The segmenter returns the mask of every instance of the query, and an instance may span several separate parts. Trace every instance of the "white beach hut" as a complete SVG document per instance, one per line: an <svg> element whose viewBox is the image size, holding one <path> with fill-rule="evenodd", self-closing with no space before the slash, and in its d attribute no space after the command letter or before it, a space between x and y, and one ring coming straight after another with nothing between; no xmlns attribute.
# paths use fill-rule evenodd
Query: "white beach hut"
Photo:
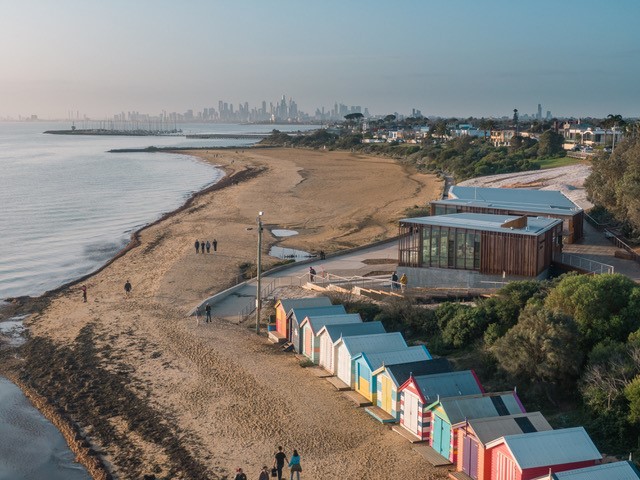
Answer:
<svg viewBox="0 0 640 480"><path fill-rule="evenodd" d="M307 316L300 325L302 336L302 354L317 364L319 363L319 357L320 347L318 333L325 325L354 324L362 323L362 319L358 313L354 314L334 315L312 316Z"/></svg>
<svg viewBox="0 0 640 480"><path fill-rule="evenodd" d="M342 337L347 337L386 333L381 321L371 322L333 325L326 325L319 330L317 334L318 342L320 348L319 355L319 365L331 373L335 375L335 359L337 356L337 348L333 345Z"/></svg>

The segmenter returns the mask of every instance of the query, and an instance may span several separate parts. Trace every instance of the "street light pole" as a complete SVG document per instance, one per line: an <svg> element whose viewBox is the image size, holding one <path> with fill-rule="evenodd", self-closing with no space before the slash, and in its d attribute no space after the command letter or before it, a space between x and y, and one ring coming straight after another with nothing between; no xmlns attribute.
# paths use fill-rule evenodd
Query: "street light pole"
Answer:
<svg viewBox="0 0 640 480"><path fill-rule="evenodd" d="M261 295L261 254L262 232L262 227L263 229L261 218L264 212L260 211L257 218L258 230L257 264L257 280L256 303L256 334L260 334L260 319L262 302Z"/></svg>

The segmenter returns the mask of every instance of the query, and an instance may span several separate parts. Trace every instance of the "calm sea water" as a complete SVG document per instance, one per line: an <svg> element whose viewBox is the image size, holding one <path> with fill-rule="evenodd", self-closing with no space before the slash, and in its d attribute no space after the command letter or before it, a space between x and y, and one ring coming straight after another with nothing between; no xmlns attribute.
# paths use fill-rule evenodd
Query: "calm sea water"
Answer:
<svg viewBox="0 0 640 480"><path fill-rule="evenodd" d="M44 130L69 128L70 124L37 122L33 123L0 123L0 279L0 299L23 295L37 295L93 271L126 245L133 231L181 205L192 193L220 179L223 174L220 170L189 156L163 153L109 154L108 150L116 148L138 148L150 146L248 146L254 141L230 140L188 140L183 137L83 137L42 134ZM73 462L73 455L66 447L58 431L33 408L15 385L0 377L0 480L89 478L85 470ZM275 126L203 125L190 124L179 126L186 133L226 133L269 132ZM278 126L281 131L315 128L311 127Z"/></svg>

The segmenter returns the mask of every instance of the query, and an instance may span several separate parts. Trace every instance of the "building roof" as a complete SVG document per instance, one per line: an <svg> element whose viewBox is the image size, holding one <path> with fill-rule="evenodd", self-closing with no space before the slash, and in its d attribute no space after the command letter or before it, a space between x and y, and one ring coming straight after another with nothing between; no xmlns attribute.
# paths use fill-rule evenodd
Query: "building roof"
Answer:
<svg viewBox="0 0 640 480"><path fill-rule="evenodd" d="M506 435L511 435L523 433L528 433L536 431L547 431L552 429L545 417L539 412L533 412L531 413L524 413L506 416L485 418L480 418L468 420L470 426L481 443L486 445L488 443Z"/></svg>
<svg viewBox="0 0 640 480"><path fill-rule="evenodd" d="M431 408L439 404L442 408L447 416L451 425L470 419L510 415L525 412L514 391L513 392L501 393L492 393L480 395L473 395L443 398L435 402L428 407Z"/></svg>
<svg viewBox="0 0 640 480"><path fill-rule="evenodd" d="M373 372L375 374L381 373L384 369L397 387L405 383L411 375L417 376L422 375L429 375L453 371L449 360L443 357L434 359L390 365L386 365Z"/></svg>
<svg viewBox="0 0 640 480"><path fill-rule="evenodd" d="M306 308L299 308L295 307L291 309L288 315L290 315L300 324L306 317L311 316L336 315L343 315L347 313L343 305L328 305L330 306L325 306Z"/></svg>
<svg viewBox="0 0 640 480"><path fill-rule="evenodd" d="M376 352L364 352L360 355L368 365L372 372L384 365L400 364L419 361L422 360L428 360L432 357L424 345L420 345L399 350Z"/></svg>
<svg viewBox="0 0 640 480"><path fill-rule="evenodd" d="M477 187L467 186L455 186L450 187L448 200L434 202L434 203L467 205L494 208L522 210L527 212L548 214L557 213L572 214L583 210L558 190L543 190Z"/></svg>
<svg viewBox="0 0 640 480"><path fill-rule="evenodd" d="M640 479L640 471L631 462L625 461L608 463L580 469L566 471L552 474L551 478L554 480L600 480L604 479L609 480L635 480Z"/></svg>
<svg viewBox="0 0 640 480"><path fill-rule="evenodd" d="M458 213L452 214L403 219L402 222L426 225L470 229L503 233L514 233L524 235L537 236L557 225L563 222L558 219L538 217L528 217L526 227L520 228L508 228L501 226L507 222L511 222L517 220L518 216L470 213Z"/></svg>
<svg viewBox="0 0 640 480"><path fill-rule="evenodd" d="M429 375L418 376L414 377L417 386L420 390L425 401L429 403L436 401L438 397L442 398L449 397L482 394L483 390L475 374L469 369L464 371L460 371Z"/></svg>
<svg viewBox="0 0 640 480"><path fill-rule="evenodd" d="M318 333L319 335L322 331L326 331L332 343L334 343L342 337L357 336L384 333L386 332L381 322L377 321L369 322L348 324L326 325L319 330Z"/></svg>
<svg viewBox="0 0 640 480"><path fill-rule="evenodd" d="M489 443L488 448L504 443L521 470L593 460L600 460L602 457L583 427L536 432L505 436Z"/></svg>
<svg viewBox="0 0 640 480"><path fill-rule="evenodd" d="M323 296L319 296L317 297L312 297L300 298L288 299L282 298L278 300L278 301L287 315L292 308L305 308L325 306L329 306L332 304L330 298Z"/></svg>
<svg viewBox="0 0 640 480"><path fill-rule="evenodd" d="M314 315L306 317L300 324L301 328L307 322L310 326L313 333L316 334L326 325L350 324L357 323L362 323L362 319L359 314L354 314L328 315L316 316Z"/></svg>
<svg viewBox="0 0 640 480"><path fill-rule="evenodd" d="M357 336L343 337L335 343L343 342L347 349L351 357L356 356L363 352L367 352L371 353L387 351L394 351L406 349L407 345L400 331L399 332L387 333Z"/></svg>

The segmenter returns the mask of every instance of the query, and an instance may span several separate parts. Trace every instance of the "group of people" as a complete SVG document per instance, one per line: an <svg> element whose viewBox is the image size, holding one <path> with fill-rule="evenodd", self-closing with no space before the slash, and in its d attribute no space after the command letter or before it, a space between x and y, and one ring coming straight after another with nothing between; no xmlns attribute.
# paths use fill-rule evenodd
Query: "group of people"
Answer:
<svg viewBox="0 0 640 480"><path fill-rule="evenodd" d="M282 480L283 476L283 470L286 463L290 469L290 480L294 480L294 473L296 476L296 480L300 480L300 474L302 471L300 460L300 456L294 448L291 459L288 459L281 446L279 446L277 451L274 455L274 462L270 472L268 466L263 466L258 478L258 480L269 480L270 477L277 478L278 480ZM247 480L247 477L241 468L237 468L236 473L235 480Z"/></svg>
<svg viewBox="0 0 640 480"><path fill-rule="evenodd" d="M399 280L398 277L397 272L394 271L391 278L391 285L392 289L401 289L402 293L406 290L408 279L405 273L403 273Z"/></svg>
<svg viewBox="0 0 640 480"><path fill-rule="evenodd" d="M203 253L204 255L206 249L206 253L210 253L211 248L213 248L213 251L216 252L218 243L215 237L211 242L208 240L204 241L196 240L194 244L196 253Z"/></svg>

